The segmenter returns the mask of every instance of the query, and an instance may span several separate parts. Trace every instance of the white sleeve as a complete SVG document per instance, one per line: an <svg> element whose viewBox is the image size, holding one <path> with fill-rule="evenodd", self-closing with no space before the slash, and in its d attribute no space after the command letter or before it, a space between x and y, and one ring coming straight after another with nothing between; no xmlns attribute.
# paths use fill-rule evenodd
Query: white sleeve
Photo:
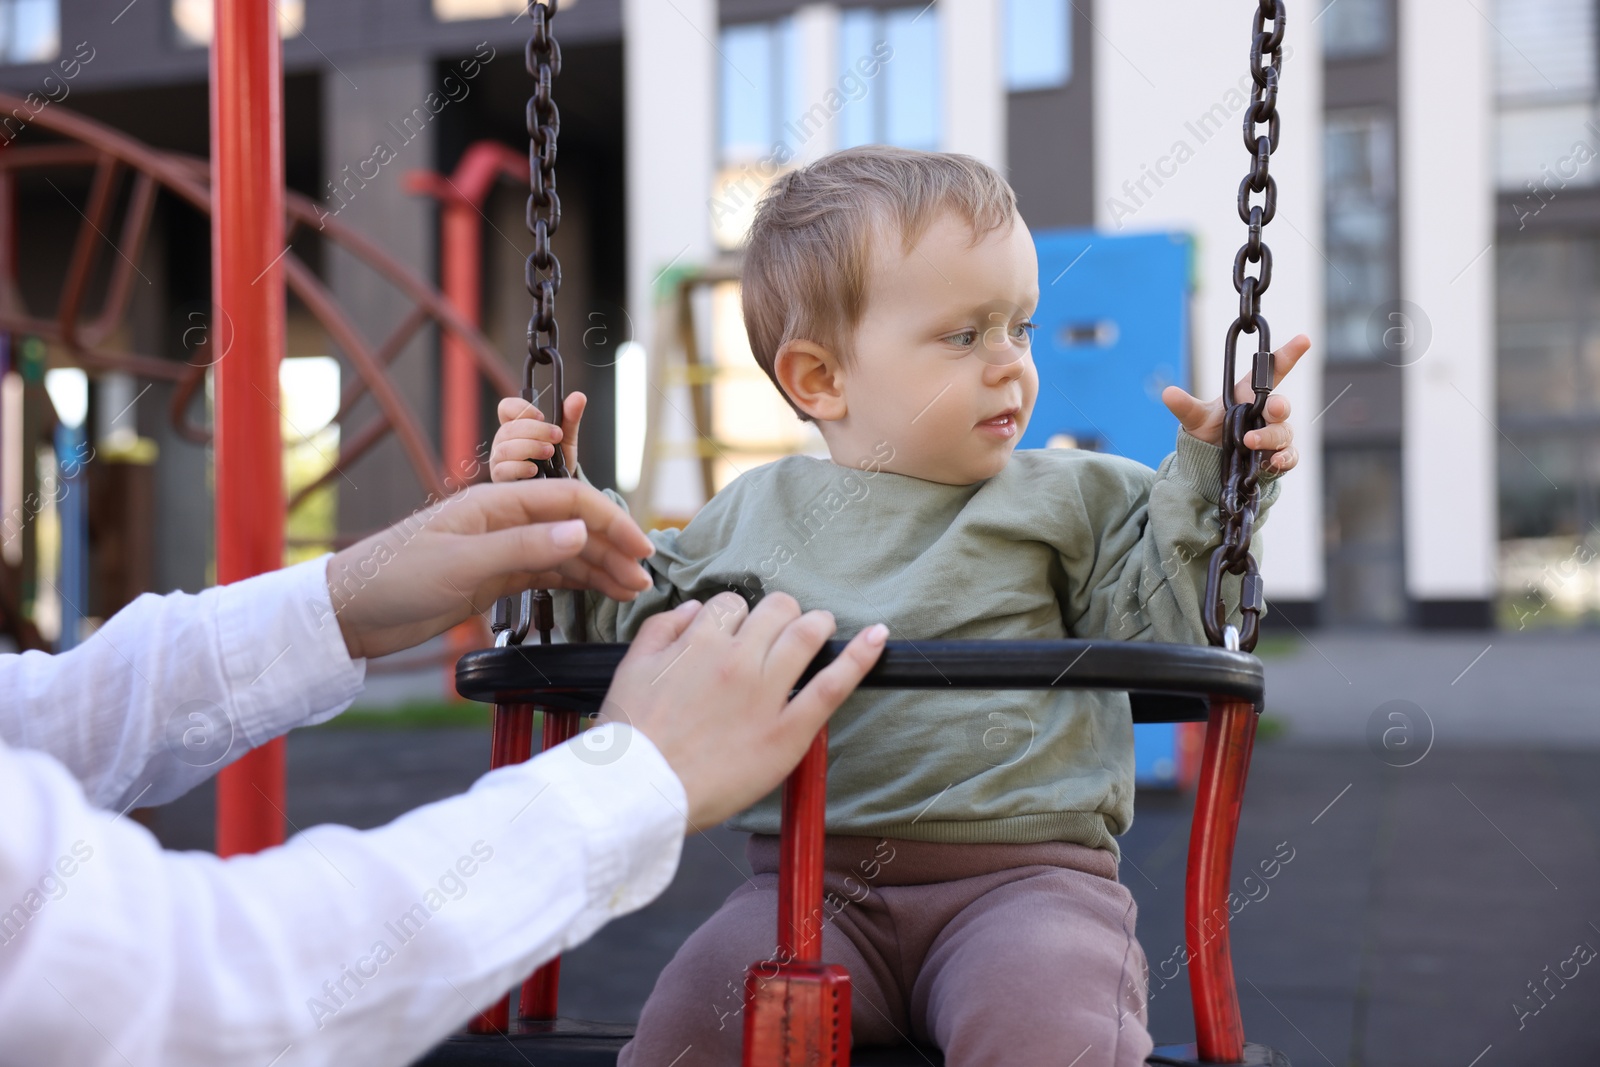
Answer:
<svg viewBox="0 0 1600 1067"><path fill-rule="evenodd" d="M119 612L85 643L61 656L37 652L0 656L0 742L53 755L81 782L90 804L120 810L134 803L147 806L172 800L253 748L296 727L326 720L344 709L361 690L366 661L350 659L329 600L325 557L197 594L142 595Z"/></svg>
<svg viewBox="0 0 1600 1067"><path fill-rule="evenodd" d="M59 1063L124 1067L403 1065L414 1060L546 960L659 894L676 871L686 820L683 786L651 741L623 724L600 727L532 761L487 773L468 793L418 809L384 827L364 832L333 826L316 827L271 850L223 860L206 853L167 853L134 821L88 807L74 779L53 758L0 746L0 1065Z"/></svg>

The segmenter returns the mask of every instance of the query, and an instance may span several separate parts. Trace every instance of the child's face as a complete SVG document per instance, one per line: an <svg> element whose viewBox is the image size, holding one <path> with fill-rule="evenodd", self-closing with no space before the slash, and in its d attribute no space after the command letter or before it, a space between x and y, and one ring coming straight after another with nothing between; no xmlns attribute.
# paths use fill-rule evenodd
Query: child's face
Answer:
<svg viewBox="0 0 1600 1067"><path fill-rule="evenodd" d="M829 427L830 450L837 462L858 466L853 448L863 457L881 456L880 441L893 448L893 458L880 466L893 472L947 484L970 484L994 476L1006 465L1028 422L1037 396L1038 378L1030 353L1030 320L1039 300L1037 259L1030 232L1018 215L1011 226L989 232L971 246L971 226L957 214L947 212L933 223L910 252L902 255L899 239L882 239L869 282L866 308L853 340L854 360L841 374L845 416Z"/></svg>

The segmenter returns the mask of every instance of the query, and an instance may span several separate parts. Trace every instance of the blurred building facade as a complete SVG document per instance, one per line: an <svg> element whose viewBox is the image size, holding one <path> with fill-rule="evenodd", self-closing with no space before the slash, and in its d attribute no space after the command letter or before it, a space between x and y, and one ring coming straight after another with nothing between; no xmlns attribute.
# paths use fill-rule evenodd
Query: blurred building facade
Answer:
<svg viewBox="0 0 1600 1067"><path fill-rule="evenodd" d="M1278 627L1528 627L1586 619L1600 609L1591 545L1600 537L1600 150L1595 9L1587 0L1499 0L1476 7L1435 0L1315 0L1292 7L1282 89L1278 216L1267 230L1276 265L1264 308L1278 342L1305 331L1317 345L1282 390L1293 402L1303 460L1262 538L1268 598ZM1233 202L1249 160L1240 139L1253 5L1050 0L844 0L569 0L559 17L563 292L558 303L572 384L593 397L583 434L585 468L596 483L634 485L652 464L657 511L692 511L705 470L719 484L769 451L817 448L747 361L733 283L710 284L694 296L714 393L711 418L731 450L641 456L645 412L683 432L692 423L686 391L642 386L643 352L657 346L656 297L688 271L732 258L758 192L781 169L848 145L875 142L972 153L1006 173L1033 229L1178 230L1194 235L1193 391L1217 392L1223 333L1237 306L1229 273L1245 231ZM516 0L283 1L287 181L431 279L438 263L437 208L402 182L413 168L450 172L469 144L485 138L523 145L525 19ZM35 91L56 60L86 46L94 55L60 102L161 148L207 154L207 0L0 0L0 89ZM153 387L125 415L163 450L152 487L155 589L204 585L211 532L203 450L168 429L166 386ZM207 314L208 250L204 229L173 218L145 257L139 346L180 359L194 314ZM484 329L517 366L525 327L523 191L506 182L484 203ZM392 444L352 466L337 490L340 531L373 529L422 499ZM295 241L359 323L379 337L399 315L393 296L309 232ZM75 212L65 189L24 187L20 256L55 265ZM422 336L394 364L401 389L437 436L437 338ZM340 355L291 302L290 357ZM110 408L113 388L91 389L91 408Z"/></svg>

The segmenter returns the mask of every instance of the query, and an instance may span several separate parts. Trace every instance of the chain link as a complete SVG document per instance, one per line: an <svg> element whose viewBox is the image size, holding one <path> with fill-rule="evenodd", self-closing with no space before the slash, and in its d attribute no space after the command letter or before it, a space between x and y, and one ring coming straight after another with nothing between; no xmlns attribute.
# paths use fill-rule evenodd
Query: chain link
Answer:
<svg viewBox="0 0 1600 1067"><path fill-rule="evenodd" d="M550 418L558 425L564 417L564 363L559 350L559 334L554 305L563 280L560 262L552 247L562 216L555 171L560 120L552 89L561 69L561 50L552 28L559 0L532 0L527 8L533 26L525 51L526 69L534 81L534 91L526 106L525 122L529 140L530 193L526 204L526 223L534 249L526 258L524 272L526 288L533 301L521 385L522 400L536 402L535 367L550 367ZM549 591L540 589L496 602L491 627L500 643L521 644L531 630L537 630L541 644L552 643L553 602ZM540 478L570 478L562 447L556 446L550 459L537 461ZM577 632L570 636L575 641L585 640L583 602L578 602Z"/></svg>
<svg viewBox="0 0 1600 1067"><path fill-rule="evenodd" d="M1255 647L1264 599L1262 582L1250 546L1258 507L1261 454L1244 446L1245 434L1264 425L1264 410L1274 382L1269 324L1261 314L1260 299L1271 284L1272 256L1262 232L1275 216L1277 189L1270 172L1270 158L1279 141L1280 119L1276 106L1281 71L1285 13L1284 0L1258 0L1253 20L1250 66L1253 83L1251 100L1243 115L1243 140L1253 165L1240 184L1237 196L1238 213L1248 228L1247 239L1233 261L1233 284L1240 297L1238 316L1227 330L1223 374L1224 417L1222 450L1223 482L1219 513L1223 540L1210 557L1202 620L1211 645L1232 645L1221 589L1223 573L1242 575L1240 606L1243 626L1237 635L1237 648L1248 653ZM1252 401L1239 401L1234 397L1237 347L1241 334L1255 334L1256 344L1251 373ZM1246 272L1252 263L1258 267L1253 275ZM1251 203L1254 194L1261 194L1261 202Z"/></svg>

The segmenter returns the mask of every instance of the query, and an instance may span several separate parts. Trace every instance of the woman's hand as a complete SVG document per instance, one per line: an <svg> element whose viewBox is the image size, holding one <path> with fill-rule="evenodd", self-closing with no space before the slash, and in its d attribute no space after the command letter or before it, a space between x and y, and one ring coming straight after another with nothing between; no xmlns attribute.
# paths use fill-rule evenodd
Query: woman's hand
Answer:
<svg viewBox="0 0 1600 1067"><path fill-rule="evenodd" d="M702 605L692 600L646 621L618 669L602 709L601 721L627 722L650 738L682 781L689 803L688 822L695 832L722 821L765 795L798 763L818 731L878 659L888 630L880 624L858 633L841 655L790 699L797 678L836 629L832 614L820 610L802 614L796 601L785 593L769 593L750 611L741 597L731 592L717 595Z"/></svg>
<svg viewBox="0 0 1600 1067"><path fill-rule="evenodd" d="M625 511L597 490L570 479L542 479L507 485L480 485L455 494L332 556L326 572L331 601L351 658L380 656L410 648L489 608L500 597L532 588L594 589L615 600L631 600L651 583L639 561L654 553L653 545Z"/></svg>

